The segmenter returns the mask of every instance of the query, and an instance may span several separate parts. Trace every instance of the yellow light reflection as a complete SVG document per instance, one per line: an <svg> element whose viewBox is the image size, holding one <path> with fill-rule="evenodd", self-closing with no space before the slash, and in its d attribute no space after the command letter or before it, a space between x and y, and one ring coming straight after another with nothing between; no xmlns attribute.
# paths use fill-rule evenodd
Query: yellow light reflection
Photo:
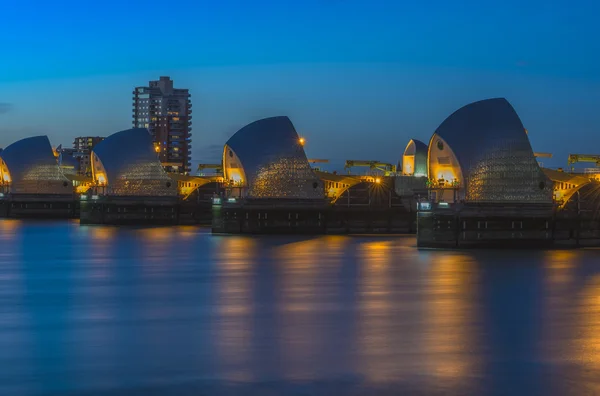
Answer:
<svg viewBox="0 0 600 396"><path fill-rule="evenodd" d="M392 241L370 241L360 245L358 254L360 259L359 292L358 300L359 308L359 318L357 319L359 326L358 344L362 358L360 369L362 374L371 382L384 382L395 379L397 373L401 370L393 360L388 358L391 348L396 347L398 334L394 334L392 330L394 318L394 305L402 302L396 301L392 292L390 272L392 259Z"/></svg>
<svg viewBox="0 0 600 396"><path fill-rule="evenodd" d="M581 251L575 250L554 250L543 252L544 274L544 280L543 320L549 324L562 323L577 323L570 317L565 315L570 315L578 310L573 307L579 304L576 298L564 298L568 296L577 295L583 285L577 284L576 279L576 270L577 258ZM543 347L539 348L547 353L550 359L556 356L567 357L574 353L579 358L581 352L574 348L567 332L557 330L557 326L545 325L540 327L539 343ZM563 326L564 329L576 329L577 334L575 338L581 337L581 333L577 326ZM583 345L585 341L578 344Z"/></svg>
<svg viewBox="0 0 600 396"><path fill-rule="evenodd" d="M577 304L577 317L578 321L575 331L575 339L570 352L574 355L574 359L585 365L587 371L594 372L600 369L600 275L593 275L586 283L581 291L579 300L571 301L571 304Z"/></svg>
<svg viewBox="0 0 600 396"><path fill-rule="evenodd" d="M108 226L86 226L80 230L89 232L90 241L92 242L88 251L86 249L86 261L88 264L87 268L89 269L91 278L106 278L110 276L111 267L114 265L115 261L113 255L114 240L117 236L117 228Z"/></svg>
<svg viewBox="0 0 600 396"><path fill-rule="evenodd" d="M191 239L195 237L198 233L198 228L194 226L181 226L177 227L176 232L178 238L187 239Z"/></svg>
<svg viewBox="0 0 600 396"><path fill-rule="evenodd" d="M17 228L19 228L22 223L22 221L21 220L11 219L3 219L1 220L0 221L0 235L6 235L11 234L12 236L15 232Z"/></svg>
<svg viewBox="0 0 600 396"><path fill-rule="evenodd" d="M152 227L136 230L136 233L141 235L140 240L142 244L142 256L144 260L143 270L143 274L149 276L159 276L163 273L170 270L171 265L177 258L177 252L172 250L172 241L174 237L173 233L173 228L169 227Z"/></svg>
<svg viewBox="0 0 600 396"><path fill-rule="evenodd" d="M319 279L322 272L327 266L327 261L322 259L326 251L321 238L314 238L285 244L274 249L274 256L281 267L281 293L280 298L282 309L280 314L281 336L281 343L280 348L282 355L281 360L283 375L290 380L313 380L320 374L316 371L314 362L320 353L319 346L319 318L328 307L322 304L321 292Z"/></svg>
<svg viewBox="0 0 600 396"><path fill-rule="evenodd" d="M217 294L219 313L215 331L219 356L226 370L225 376L230 381L249 381L253 379L251 345L252 334L253 292L252 278L257 246L254 238L232 236L218 238L219 243L215 261L218 263Z"/></svg>
<svg viewBox="0 0 600 396"><path fill-rule="evenodd" d="M471 328L472 318L477 315L475 302L479 300L474 277L476 272L475 260L467 254L445 253L440 255L436 255L430 271L427 276L427 299L425 316L426 320L423 331L423 340L424 346L430 359L428 363L431 372L445 380L459 380L466 377L476 367L476 362L471 358L473 349L477 346L476 331Z"/></svg>
<svg viewBox="0 0 600 396"><path fill-rule="evenodd" d="M92 239L95 243L100 242L110 241L115 237L116 233L116 229L114 227L92 226L88 228L91 230L91 235Z"/></svg>
<svg viewBox="0 0 600 396"><path fill-rule="evenodd" d="M152 227L148 228L139 229L138 232L143 235L144 240L151 241L154 247L156 242L165 242L171 240L173 237L173 228L167 227Z"/></svg>
<svg viewBox="0 0 600 396"><path fill-rule="evenodd" d="M544 262L548 276L547 279L552 288L562 284L563 285L568 284L572 280L575 263L577 255L577 251L569 250L553 250L545 252Z"/></svg>

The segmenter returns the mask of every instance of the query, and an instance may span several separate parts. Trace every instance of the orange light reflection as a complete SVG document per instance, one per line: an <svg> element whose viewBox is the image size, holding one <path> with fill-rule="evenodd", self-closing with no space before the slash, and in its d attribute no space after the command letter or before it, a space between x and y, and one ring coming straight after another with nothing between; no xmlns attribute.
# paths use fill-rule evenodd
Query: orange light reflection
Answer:
<svg viewBox="0 0 600 396"><path fill-rule="evenodd" d="M252 279L254 258L256 251L256 241L252 238L233 236L228 237L221 237L218 244L217 259L218 266L217 293L219 312L219 317L216 323L215 333L220 359L225 369L227 379L233 381L249 381L253 379L251 350L253 301L252 295L253 291Z"/></svg>
<svg viewBox="0 0 600 396"><path fill-rule="evenodd" d="M281 273L282 277L280 293L281 309L280 317L281 333L280 348L282 355L281 363L284 376L291 380L313 380L319 375L313 363L318 357L319 332L316 325L319 321L318 316L329 307L320 304L319 276L321 269L327 265L324 256L326 256L323 241L319 238L315 238L287 243L274 249L274 255L278 265L282 267Z"/></svg>
<svg viewBox="0 0 600 396"><path fill-rule="evenodd" d="M394 347L396 337L391 330L393 326L394 304L401 304L401 301L393 301L394 297L391 292L391 280L390 273L392 262L392 242L386 241L370 241L360 245L358 253L360 259L359 290L358 302L359 306L358 331L358 343L362 359L360 369L363 375L371 382L384 382L394 379L399 370L393 359L388 358Z"/></svg>
<svg viewBox="0 0 600 396"><path fill-rule="evenodd" d="M478 345L475 329L471 328L471 318L477 314L475 303L479 300L476 279L476 262L470 255L454 253L435 254L430 271L427 275L427 298L423 338L424 346L430 359L428 364L429 370L446 381L467 378L469 374L475 367L477 362L472 359L473 351Z"/></svg>

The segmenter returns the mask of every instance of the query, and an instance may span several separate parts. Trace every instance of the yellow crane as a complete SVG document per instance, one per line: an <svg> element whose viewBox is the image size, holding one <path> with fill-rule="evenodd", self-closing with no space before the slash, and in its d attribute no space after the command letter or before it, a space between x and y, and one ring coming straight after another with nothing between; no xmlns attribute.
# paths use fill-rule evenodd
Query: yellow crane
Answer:
<svg viewBox="0 0 600 396"><path fill-rule="evenodd" d="M222 164L199 164L197 170L198 172L202 172L205 169L214 169L216 174L222 174L223 172L223 168Z"/></svg>
<svg viewBox="0 0 600 396"><path fill-rule="evenodd" d="M350 168L358 166L363 167L368 167L372 170L379 170L383 172L385 176L389 176L395 174L397 170L396 166L389 163L385 163L378 161L373 161L351 160L346 160L344 168L349 172Z"/></svg>
<svg viewBox="0 0 600 396"><path fill-rule="evenodd" d="M568 161L568 166L569 164L573 170L573 165L576 163L584 162L588 162L595 163L596 166L600 167L600 155L584 154L569 154Z"/></svg>

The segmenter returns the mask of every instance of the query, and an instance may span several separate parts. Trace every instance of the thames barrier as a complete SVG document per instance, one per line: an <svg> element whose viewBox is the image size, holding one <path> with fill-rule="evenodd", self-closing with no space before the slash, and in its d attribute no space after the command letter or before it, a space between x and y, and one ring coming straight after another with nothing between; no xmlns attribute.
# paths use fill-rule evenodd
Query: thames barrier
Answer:
<svg viewBox="0 0 600 396"><path fill-rule="evenodd" d="M347 161L347 167L366 166L371 172L363 175L324 171L312 165L320 160L309 160L304 149L304 138L299 135L288 117L282 116L259 120L242 128L224 144L221 163L215 165L217 172L210 176L168 173L159 159L151 136L146 129L138 128L117 132L97 144L91 152L91 173L87 175L69 173L46 136L29 137L13 143L0 152L0 216L8 218L78 218L81 224L192 224L211 226L214 234L388 234L415 233L418 247L452 248L494 246L553 247L600 246L600 172L579 173L541 167L537 157L546 155L533 152L525 127L513 107L505 99L495 98L472 103L459 109L443 121L426 143L417 139L409 140L397 166L377 161ZM589 159L598 160L597 156L573 155L570 162Z"/></svg>

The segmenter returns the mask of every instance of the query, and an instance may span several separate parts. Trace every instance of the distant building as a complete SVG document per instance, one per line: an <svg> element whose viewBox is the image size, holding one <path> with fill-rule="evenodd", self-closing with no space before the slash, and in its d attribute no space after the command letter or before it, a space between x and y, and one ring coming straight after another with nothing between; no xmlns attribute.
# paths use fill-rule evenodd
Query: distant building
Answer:
<svg viewBox="0 0 600 396"><path fill-rule="evenodd" d="M133 92L133 128L147 128L152 136L160 161L168 172L187 173L191 172L191 103L189 89L173 89L173 81L168 77L163 77L156 81L150 81L148 87L136 87Z"/></svg>
<svg viewBox="0 0 600 396"><path fill-rule="evenodd" d="M105 139L104 137L94 136L96 137L88 136L83 137L75 137L73 144L73 148L75 151L72 155L79 160L79 169L77 173L87 175L91 175L91 165L90 156L91 152L97 144Z"/></svg>
<svg viewBox="0 0 600 396"><path fill-rule="evenodd" d="M80 152L90 151L101 141L105 139L104 137L95 136L95 137L88 136L86 137L77 137L74 139L73 146L74 149Z"/></svg>

